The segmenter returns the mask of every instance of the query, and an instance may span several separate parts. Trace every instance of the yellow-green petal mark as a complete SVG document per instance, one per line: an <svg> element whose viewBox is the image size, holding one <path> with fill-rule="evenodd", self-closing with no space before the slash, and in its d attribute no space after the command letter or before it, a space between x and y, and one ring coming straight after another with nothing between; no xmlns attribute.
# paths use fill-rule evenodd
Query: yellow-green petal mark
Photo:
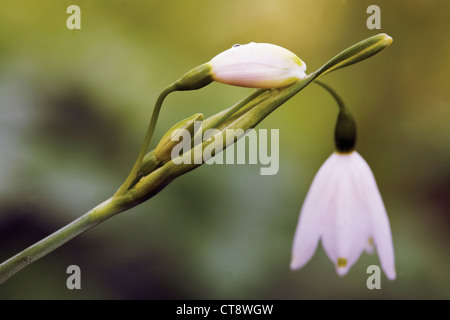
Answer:
<svg viewBox="0 0 450 320"><path fill-rule="evenodd" d="M347 266L347 259L340 257L340 259L339 257L337 261L337 265L339 268L343 268Z"/></svg>

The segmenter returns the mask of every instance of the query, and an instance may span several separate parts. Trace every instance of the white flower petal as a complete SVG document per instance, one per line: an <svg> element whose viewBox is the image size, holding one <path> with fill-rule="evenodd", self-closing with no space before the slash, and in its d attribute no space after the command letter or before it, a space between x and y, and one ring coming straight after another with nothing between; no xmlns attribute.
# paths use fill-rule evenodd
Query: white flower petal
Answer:
<svg viewBox="0 0 450 320"><path fill-rule="evenodd" d="M215 81L238 86L258 88L277 88L286 86L306 77L306 65L295 54L284 48L272 44L262 43L250 43L245 45L240 45L231 48L219 54L210 61L212 76Z"/></svg>
<svg viewBox="0 0 450 320"><path fill-rule="evenodd" d="M374 252L374 245L373 236L371 236L367 239L366 248L365 246L365 251L370 254L373 254ZM371 232L372 234L372 231Z"/></svg>
<svg viewBox="0 0 450 320"><path fill-rule="evenodd" d="M358 158L358 164L361 178L360 182L359 189L367 204L371 221L373 237L373 241L376 247L382 268L389 279L393 280L396 278L394 253L392 237L388 216L380 193L376 183L375 178L368 164L359 154L355 152Z"/></svg>
<svg viewBox="0 0 450 320"><path fill-rule="evenodd" d="M291 269L298 269L304 266L310 260L314 253L318 244L326 217L329 200L333 193L333 184L330 184L330 179L334 180L333 175L340 171L334 170L335 165L334 156L332 154L326 161L319 170L312 183L302 207L293 243L292 252Z"/></svg>
<svg viewBox="0 0 450 320"><path fill-rule="evenodd" d="M330 258L334 262L338 274L345 275L351 267L357 260L366 247L367 241L370 234L369 216L362 200L357 193L357 185L353 179L351 173L353 163L352 154L336 154L339 164L336 168L340 172L338 181L332 183L336 184L333 200L329 204L328 210L330 211L322 239L324 248Z"/></svg>

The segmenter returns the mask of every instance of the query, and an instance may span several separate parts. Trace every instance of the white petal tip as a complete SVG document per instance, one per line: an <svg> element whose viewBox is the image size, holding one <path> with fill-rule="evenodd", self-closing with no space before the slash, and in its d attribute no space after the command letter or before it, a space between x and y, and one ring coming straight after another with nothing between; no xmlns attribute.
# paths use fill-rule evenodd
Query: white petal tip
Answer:
<svg viewBox="0 0 450 320"><path fill-rule="evenodd" d="M338 275L341 277L345 276L348 272L349 269L347 268L337 267L336 270Z"/></svg>
<svg viewBox="0 0 450 320"><path fill-rule="evenodd" d="M368 241L366 245L365 250L367 253L372 254L374 253L374 246L373 237L369 237Z"/></svg>
<svg viewBox="0 0 450 320"><path fill-rule="evenodd" d="M343 276L344 276L348 273L349 269L349 267L347 259L340 257L342 258L338 258L336 265L336 270L338 275L342 277Z"/></svg>
<svg viewBox="0 0 450 320"><path fill-rule="evenodd" d="M303 255L298 255L298 254L294 256L293 256L291 261L290 264L290 269L294 271L302 268L309 262L310 258Z"/></svg>
<svg viewBox="0 0 450 320"><path fill-rule="evenodd" d="M303 265L300 263L299 263L298 259L294 259L294 257L291 261L290 265L290 269L293 271L300 269Z"/></svg>
<svg viewBox="0 0 450 320"><path fill-rule="evenodd" d="M298 79L301 80L307 77L307 75L303 70L301 73L300 71L297 75Z"/></svg>
<svg viewBox="0 0 450 320"><path fill-rule="evenodd" d="M396 278L396 273L395 271L391 271L387 273L386 274L387 278L391 281L394 281Z"/></svg>

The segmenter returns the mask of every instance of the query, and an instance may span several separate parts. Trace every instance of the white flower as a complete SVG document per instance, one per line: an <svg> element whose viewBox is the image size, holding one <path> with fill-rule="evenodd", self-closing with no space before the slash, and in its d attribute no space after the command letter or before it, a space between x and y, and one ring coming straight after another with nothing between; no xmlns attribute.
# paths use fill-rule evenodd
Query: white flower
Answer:
<svg viewBox="0 0 450 320"><path fill-rule="evenodd" d="M306 67L305 63L289 50L276 45L265 43L252 43L242 45L236 45L214 57L209 63L211 70L213 80L223 83L228 84L245 87L260 88L277 88L286 86L306 77L305 71Z"/></svg>
<svg viewBox="0 0 450 320"><path fill-rule="evenodd" d="M347 154L334 152L322 166L314 179L306 198L301 211L293 243L291 269L297 269L302 267L312 258L320 239L328 256L336 266L337 273L342 276L346 274L352 265L356 262L363 251L373 252L373 246L376 247L382 268L389 279L393 281L396 277L393 246L389 220L380 194L371 170L366 162L355 150Z"/></svg>

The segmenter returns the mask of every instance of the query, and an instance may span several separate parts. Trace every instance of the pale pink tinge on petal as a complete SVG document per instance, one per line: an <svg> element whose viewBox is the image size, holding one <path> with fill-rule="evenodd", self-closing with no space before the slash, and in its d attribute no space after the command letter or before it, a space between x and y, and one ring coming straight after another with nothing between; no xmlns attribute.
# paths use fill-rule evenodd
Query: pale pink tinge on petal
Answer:
<svg viewBox="0 0 450 320"><path fill-rule="evenodd" d="M365 242L369 236L370 228L368 214L363 201L358 195L356 191L357 186L355 182L352 178L351 172L353 165L353 159L352 154L337 154L339 165L335 169L339 171L339 179L332 182L335 186L334 197L329 206L330 213L323 236L323 245L326 252L335 265L338 274L342 276L346 274L351 267L359 258L366 247Z"/></svg>
<svg viewBox="0 0 450 320"><path fill-rule="evenodd" d="M246 64L238 64L214 69L214 78L216 81L231 85L255 88L276 88L283 87L289 84L291 84L305 77L305 73L299 73L294 70L276 68L271 66L263 65L252 63L248 63Z"/></svg>
<svg viewBox="0 0 450 320"><path fill-rule="evenodd" d="M314 253L320 238L325 251L334 264L337 272L341 276L347 274L352 265L358 260L363 251L372 252L375 245L383 269L389 279L395 279L394 254L389 220L372 172L365 160L355 151L348 154L333 153L322 166L315 177L306 198L302 208L293 244L291 268L296 269L301 267L308 262Z"/></svg>
<svg viewBox="0 0 450 320"><path fill-rule="evenodd" d="M395 280L396 277L394 252L391 229L388 216L374 176L367 162L358 154L360 175L362 178L359 188L361 195L365 197L368 208L371 221L373 240L375 246L380 260L381 266L389 280Z"/></svg>
<svg viewBox="0 0 450 320"><path fill-rule="evenodd" d="M228 49L215 57L210 61L212 76L215 81L238 86L257 88L277 88L286 86L306 77L306 65L295 54L284 48L272 44L262 43L250 43Z"/></svg>
<svg viewBox="0 0 450 320"><path fill-rule="evenodd" d="M298 269L304 266L312 257L317 247L321 235L323 231L323 226L326 222L328 204L334 192L333 185L329 183L330 179L334 181L333 177L339 171L334 169L335 161L334 163L332 154L320 168L313 181L303 204L293 242L292 252L291 269Z"/></svg>
<svg viewBox="0 0 450 320"><path fill-rule="evenodd" d="M367 240L365 248L365 251L369 254L373 254L374 252L374 243L373 236L370 236Z"/></svg>

